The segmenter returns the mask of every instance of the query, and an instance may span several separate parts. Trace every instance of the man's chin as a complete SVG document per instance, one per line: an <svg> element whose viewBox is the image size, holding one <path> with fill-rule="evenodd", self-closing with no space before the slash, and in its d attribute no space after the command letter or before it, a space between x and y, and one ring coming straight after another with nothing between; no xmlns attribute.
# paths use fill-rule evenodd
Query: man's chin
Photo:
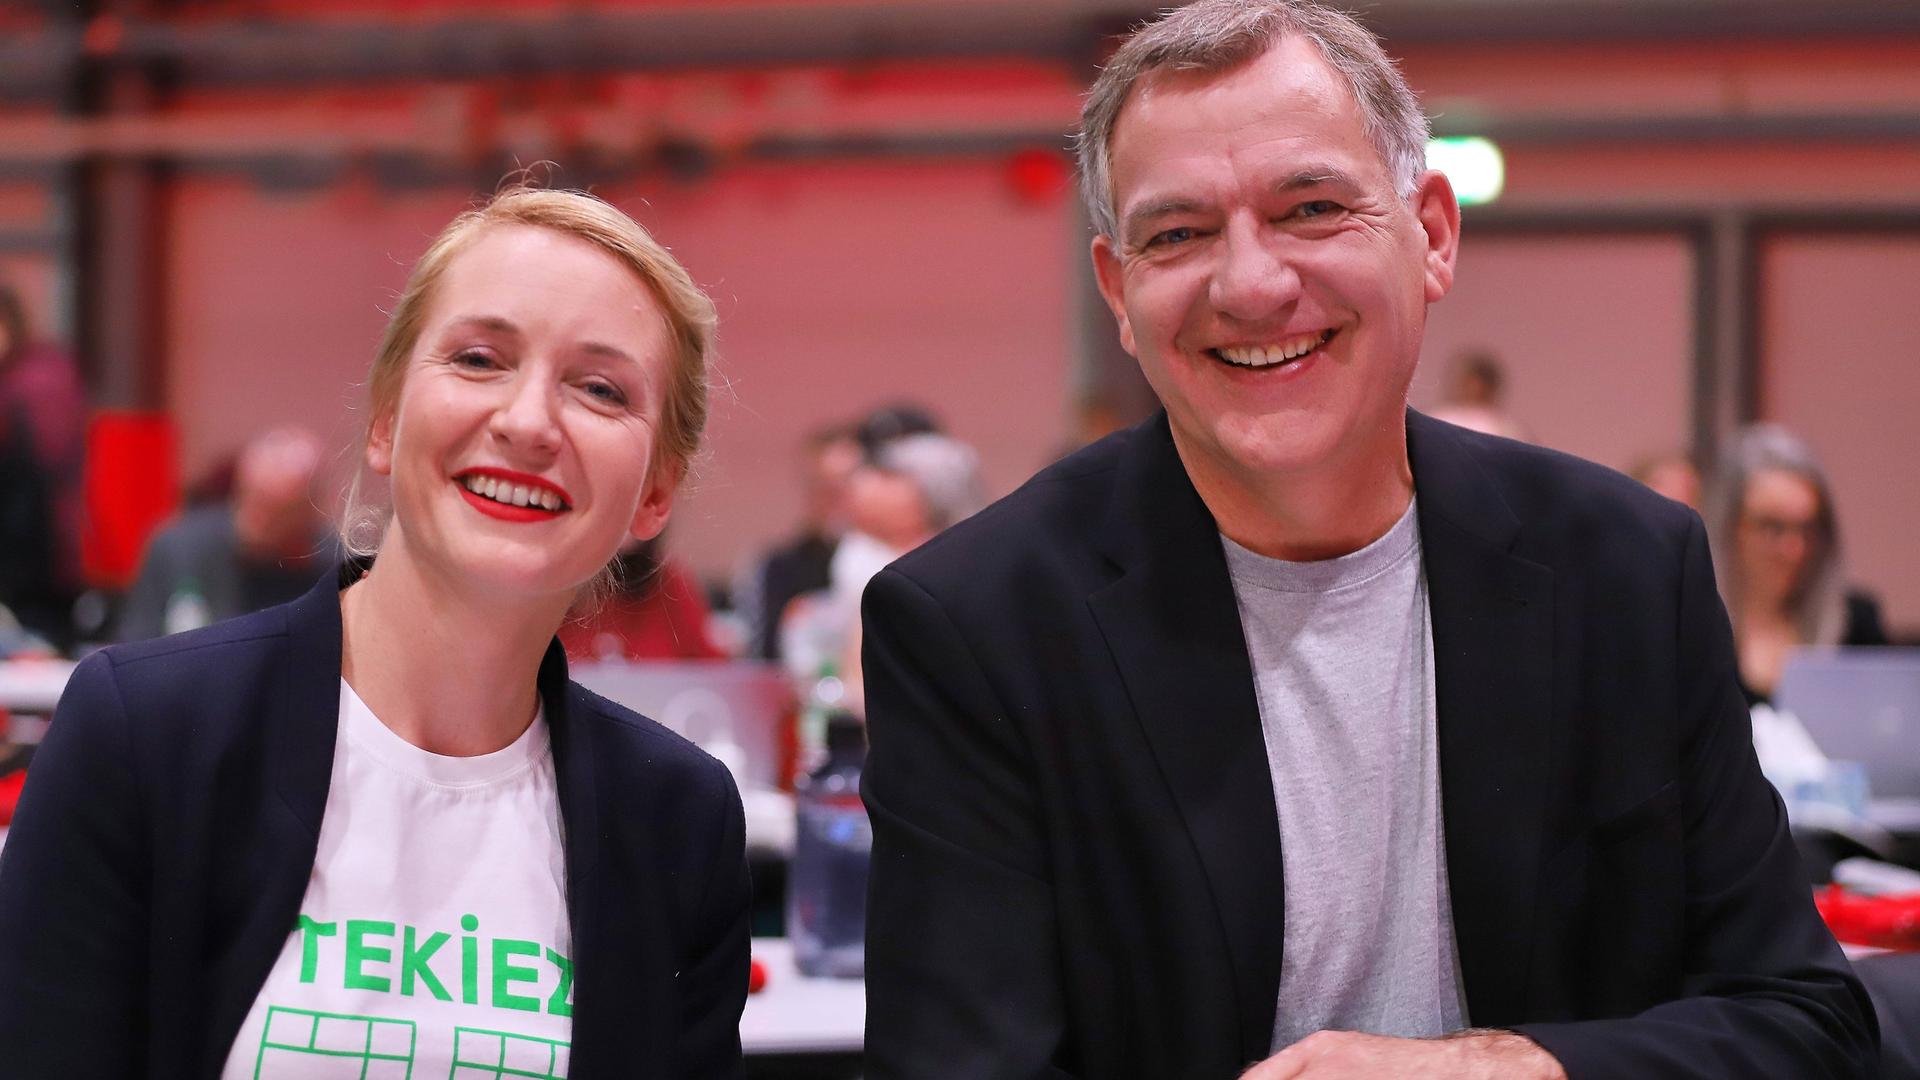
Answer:
<svg viewBox="0 0 1920 1080"><path fill-rule="evenodd" d="M1223 462L1235 473L1252 478L1279 480L1313 474L1336 466L1341 439L1331 425L1314 422L1313 418L1271 416L1216 426L1215 445Z"/></svg>

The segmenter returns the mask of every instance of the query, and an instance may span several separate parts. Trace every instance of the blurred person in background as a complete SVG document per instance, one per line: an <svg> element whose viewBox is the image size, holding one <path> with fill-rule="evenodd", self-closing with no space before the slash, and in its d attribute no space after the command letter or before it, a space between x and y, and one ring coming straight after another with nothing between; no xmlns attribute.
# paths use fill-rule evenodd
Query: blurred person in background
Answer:
<svg viewBox="0 0 1920 1080"><path fill-rule="evenodd" d="M1451 365L1444 400L1430 412L1433 417L1477 432L1530 442L1530 434L1505 408L1506 375L1503 366L1495 355L1485 350L1462 353Z"/></svg>
<svg viewBox="0 0 1920 1080"><path fill-rule="evenodd" d="M846 708L859 715L860 597L868 581L887 564L978 509L983 501L977 453L964 442L943 434L923 431L874 442L875 449L855 470L848 481L847 511L850 528L834 552L827 589L796 599L783 622L784 657L789 671L804 681L830 669L842 676L849 695Z"/></svg>
<svg viewBox="0 0 1920 1080"><path fill-rule="evenodd" d="M705 426L714 305L670 254L622 212L585 193L510 188L444 228L411 272L372 367L362 464L392 491L386 510L350 498L345 538L356 557L295 602L182 635L103 649L76 669L36 757L0 866L0 1073L85 1080L139 1077L338 1077L342 1050L367 1049L358 1068L385 1065L430 1078L532 1057L539 1076L733 1078L743 1069L738 1026L748 987L748 889L741 802L727 768L679 736L572 683L555 632L627 540L658 535ZM346 1048L323 1036L334 1023L353 1032Z"/></svg>
<svg viewBox="0 0 1920 1080"><path fill-rule="evenodd" d="M870 460L887 444L902 437L919 434L944 434L943 426L930 409L910 401L899 401L873 410L861 419L853 433L866 459Z"/></svg>
<svg viewBox="0 0 1920 1080"><path fill-rule="evenodd" d="M1725 452L1715 476L1705 512L1718 580L1735 632L1741 688L1750 705L1769 701L1791 651L1802 645L1887 645L1878 602L1869 594L1848 588L1840 534L1827 476L1808 444L1782 427L1762 423L1743 429Z"/></svg>
<svg viewBox="0 0 1920 1080"><path fill-rule="evenodd" d="M861 525L860 518L876 509L871 485L864 490L865 502L856 497L855 484L873 480L869 469L888 444L907 436L943 433L941 424L931 411L913 402L899 401L872 410L848 429L851 458L836 455L833 465L846 471L836 474L842 528L829 553L819 585L792 597L768 616L776 620L777 654L792 675L808 683L830 668L837 671L850 627L857 621L858 589L873 572L898 555L898 549ZM883 515L869 522L884 533L893 527Z"/></svg>
<svg viewBox="0 0 1920 1080"><path fill-rule="evenodd" d="M1700 473L1686 454L1673 453L1653 456L1638 461L1628 474L1657 493L1697 511L1701 509L1702 487Z"/></svg>
<svg viewBox="0 0 1920 1080"><path fill-rule="evenodd" d="M667 554L664 534L650 539L628 541L615 560L610 595L585 601L584 610L562 626L559 637L571 661L725 660L728 653L712 641L707 631L710 611L697 578L680 561Z"/></svg>
<svg viewBox="0 0 1920 1080"><path fill-rule="evenodd" d="M846 524L845 502L848 480L861 461L862 447L853 426L831 426L808 434L803 447L803 518L795 535L753 561L735 587L734 603L748 627L750 655L764 660L780 660L780 620L788 604L799 596L826 588L830 583L830 564Z"/></svg>
<svg viewBox="0 0 1920 1080"><path fill-rule="evenodd" d="M123 604L116 634L121 641L143 640L190 629L287 602L307 592L320 569L338 562L339 551L326 516L319 511L315 488L322 461L322 443L312 432L292 426L269 431L250 440L235 457L226 500L192 508L156 532L147 545L136 580Z"/></svg>
<svg viewBox="0 0 1920 1080"><path fill-rule="evenodd" d="M862 639L858 604L869 581L886 565L978 511L984 503L977 453L967 444L944 434L920 433L898 437L880 446L871 460L856 471L849 487L849 514L854 528L849 540L859 537L862 542L844 544L834 560L832 592L846 625L839 664L846 692L845 708L855 716L865 717L865 699L861 657Z"/></svg>
<svg viewBox="0 0 1920 1080"><path fill-rule="evenodd" d="M37 633L63 641L69 636L72 602L81 587L79 552L83 514L82 475L88 406L85 392L70 354L49 343L33 339L20 295L11 286L0 282L0 602Z"/></svg>
<svg viewBox="0 0 1920 1080"><path fill-rule="evenodd" d="M972 447L950 436L928 432L907 435L882 443L851 475L848 492L848 515L852 528L831 564L831 590L856 602L869 579L889 562L979 509L982 504L978 457Z"/></svg>

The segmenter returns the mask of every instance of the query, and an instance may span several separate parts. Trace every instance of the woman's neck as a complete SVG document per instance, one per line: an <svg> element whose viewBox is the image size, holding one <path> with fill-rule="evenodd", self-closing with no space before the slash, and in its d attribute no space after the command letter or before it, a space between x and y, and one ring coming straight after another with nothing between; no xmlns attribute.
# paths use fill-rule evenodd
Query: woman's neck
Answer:
<svg viewBox="0 0 1920 1080"><path fill-rule="evenodd" d="M517 605L440 575L408 554L404 540L394 528L378 560L362 579L342 593L343 677L378 718L397 734L422 750L449 756L472 756L502 749L524 733L536 710L538 669L550 641L565 614L567 598L534 598Z"/></svg>

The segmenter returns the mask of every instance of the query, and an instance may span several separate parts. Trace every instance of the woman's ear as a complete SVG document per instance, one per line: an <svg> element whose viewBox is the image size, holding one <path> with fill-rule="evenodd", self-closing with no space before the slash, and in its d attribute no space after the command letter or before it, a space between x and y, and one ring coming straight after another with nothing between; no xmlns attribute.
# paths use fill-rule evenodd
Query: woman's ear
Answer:
<svg viewBox="0 0 1920 1080"><path fill-rule="evenodd" d="M639 540L649 540L659 535L666 526L677 490L685 474L685 463L673 463L652 470L629 531L631 536Z"/></svg>
<svg viewBox="0 0 1920 1080"><path fill-rule="evenodd" d="M363 455L366 466L377 475L390 477L392 465L392 449L393 415L390 411L375 418L369 427Z"/></svg>

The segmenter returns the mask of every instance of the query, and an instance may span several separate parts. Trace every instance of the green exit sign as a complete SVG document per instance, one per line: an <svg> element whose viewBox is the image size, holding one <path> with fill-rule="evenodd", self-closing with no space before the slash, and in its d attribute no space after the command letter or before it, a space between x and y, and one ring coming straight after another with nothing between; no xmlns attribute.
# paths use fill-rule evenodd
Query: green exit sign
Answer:
<svg viewBox="0 0 1920 1080"><path fill-rule="evenodd" d="M1428 167L1446 173L1461 206L1490 203L1498 198L1504 188L1504 159L1498 146L1489 139L1476 136L1434 138L1428 143Z"/></svg>

